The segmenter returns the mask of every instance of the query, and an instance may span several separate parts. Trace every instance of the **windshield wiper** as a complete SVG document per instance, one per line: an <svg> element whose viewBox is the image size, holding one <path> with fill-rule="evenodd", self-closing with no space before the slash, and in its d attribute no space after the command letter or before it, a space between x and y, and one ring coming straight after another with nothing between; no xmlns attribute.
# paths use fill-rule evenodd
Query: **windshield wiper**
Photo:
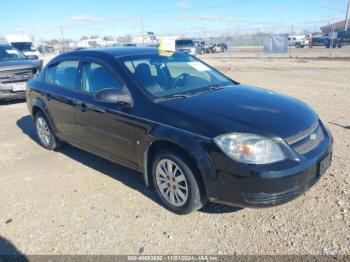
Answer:
<svg viewBox="0 0 350 262"><path fill-rule="evenodd" d="M177 99L180 99L189 97L188 95L180 94L175 94L177 95L172 95L158 98L154 100L156 102L165 101Z"/></svg>
<svg viewBox="0 0 350 262"><path fill-rule="evenodd" d="M203 90L201 90L197 92L192 93L191 95L197 95L211 92L222 89L223 89L227 86L220 86L216 87L212 86L214 87L210 87Z"/></svg>

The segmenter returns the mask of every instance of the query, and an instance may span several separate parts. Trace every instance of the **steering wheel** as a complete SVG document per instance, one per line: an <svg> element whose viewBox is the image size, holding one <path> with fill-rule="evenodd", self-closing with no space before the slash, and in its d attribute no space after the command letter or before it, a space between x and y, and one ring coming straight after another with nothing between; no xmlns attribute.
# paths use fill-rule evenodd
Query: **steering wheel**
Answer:
<svg viewBox="0 0 350 262"><path fill-rule="evenodd" d="M184 85L186 81L190 78L190 75L187 73L181 73L183 74L178 75L175 79L172 85L172 88L176 88Z"/></svg>

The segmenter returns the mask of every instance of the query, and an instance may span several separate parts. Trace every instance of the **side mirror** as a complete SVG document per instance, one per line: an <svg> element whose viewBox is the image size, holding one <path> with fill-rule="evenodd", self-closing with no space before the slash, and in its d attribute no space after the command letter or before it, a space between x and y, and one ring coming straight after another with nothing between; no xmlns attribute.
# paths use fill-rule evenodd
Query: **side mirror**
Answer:
<svg viewBox="0 0 350 262"><path fill-rule="evenodd" d="M125 105L132 105L132 100L130 95L118 91L114 88L105 88L107 89L102 89L98 91L94 94L94 100L98 102L111 103Z"/></svg>

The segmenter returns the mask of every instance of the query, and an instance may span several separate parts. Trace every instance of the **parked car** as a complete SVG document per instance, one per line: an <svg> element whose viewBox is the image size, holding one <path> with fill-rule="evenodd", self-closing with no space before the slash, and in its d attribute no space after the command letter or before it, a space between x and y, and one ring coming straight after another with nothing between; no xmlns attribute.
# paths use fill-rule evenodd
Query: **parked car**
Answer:
<svg viewBox="0 0 350 262"><path fill-rule="evenodd" d="M311 48L316 46L320 46L329 47L330 45L330 41L328 37L324 36L314 36L310 38L309 43L309 47Z"/></svg>
<svg viewBox="0 0 350 262"><path fill-rule="evenodd" d="M196 50L196 54L204 54L205 52L205 41L194 41L194 47Z"/></svg>
<svg viewBox="0 0 350 262"><path fill-rule="evenodd" d="M27 35L21 34L10 34L4 36L8 43L23 53L27 58L35 60L39 60L42 61L43 59L42 55L32 41Z"/></svg>
<svg viewBox="0 0 350 262"><path fill-rule="evenodd" d="M350 30L346 31L344 31L338 32L336 42L336 46L337 44L338 48L342 48L341 47L346 45L350 45Z"/></svg>
<svg viewBox="0 0 350 262"><path fill-rule="evenodd" d="M212 53L222 53L227 52L228 48L226 44L224 43L216 43L211 46Z"/></svg>
<svg viewBox="0 0 350 262"><path fill-rule="evenodd" d="M197 48L193 40L189 39L179 39L175 41L175 47L176 51L179 51L193 55L196 55L197 53Z"/></svg>
<svg viewBox="0 0 350 262"><path fill-rule="evenodd" d="M281 204L300 196L320 179L331 164L333 136L312 109L301 101L275 92L238 83L196 58L181 52L162 55L157 48L130 48L90 49L63 54L51 60L37 78L29 82L27 93L27 103L29 111L33 117L39 141L44 148L51 150L65 142L141 172L146 185L152 185L166 208L178 214L184 214L200 209L207 201L245 207L266 207Z"/></svg>
<svg viewBox="0 0 350 262"><path fill-rule="evenodd" d="M26 58L23 54L13 47L9 45L0 45L0 100L7 99L21 99L25 98L25 93L26 85L27 81L35 76L39 72L41 67L41 63L37 60L31 60Z"/></svg>
<svg viewBox="0 0 350 262"><path fill-rule="evenodd" d="M125 47L135 47L138 45L134 43L126 43L122 45Z"/></svg>
<svg viewBox="0 0 350 262"><path fill-rule="evenodd" d="M304 48L304 46L308 45L308 41L305 36L306 35L292 35L288 37L288 45L290 46L294 46L296 48Z"/></svg>

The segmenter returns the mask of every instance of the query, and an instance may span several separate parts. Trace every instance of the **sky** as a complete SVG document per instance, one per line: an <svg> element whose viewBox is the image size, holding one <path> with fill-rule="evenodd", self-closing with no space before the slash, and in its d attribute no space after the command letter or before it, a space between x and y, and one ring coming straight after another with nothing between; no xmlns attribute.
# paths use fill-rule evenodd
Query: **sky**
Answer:
<svg viewBox="0 0 350 262"><path fill-rule="evenodd" d="M318 31L320 26L345 19L346 8L348 0L244 0L128 0L37 0L33 1L25 0L13 0L1 2L0 35L18 32L22 32L38 39L61 39L61 30L64 38L77 39L85 35L112 36L141 35L143 23L144 32L150 31L158 35L196 36L200 37L226 34L237 35L257 32L258 28L261 32L288 33L293 28L297 33L301 33L305 30Z"/></svg>

